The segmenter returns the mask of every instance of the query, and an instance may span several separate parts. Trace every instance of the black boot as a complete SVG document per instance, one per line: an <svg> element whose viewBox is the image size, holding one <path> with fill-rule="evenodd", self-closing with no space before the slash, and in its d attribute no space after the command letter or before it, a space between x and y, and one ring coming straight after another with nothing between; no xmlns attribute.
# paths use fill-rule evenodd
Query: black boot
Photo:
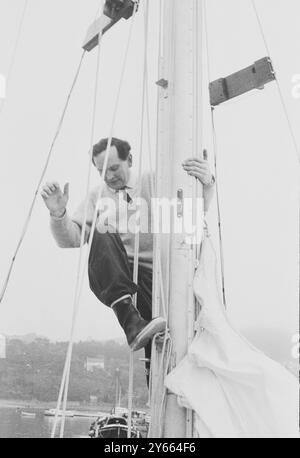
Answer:
<svg viewBox="0 0 300 458"><path fill-rule="evenodd" d="M129 345L132 350L136 351L146 346L156 333L164 332L166 328L166 322L162 317L156 318L149 322L143 319L138 310L134 307L131 296L119 302L112 307L117 317L120 324L124 331Z"/></svg>

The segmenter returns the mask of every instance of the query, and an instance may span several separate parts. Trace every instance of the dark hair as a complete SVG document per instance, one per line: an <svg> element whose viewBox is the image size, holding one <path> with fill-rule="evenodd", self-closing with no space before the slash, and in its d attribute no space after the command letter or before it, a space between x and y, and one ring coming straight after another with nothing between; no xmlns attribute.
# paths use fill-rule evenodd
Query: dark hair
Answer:
<svg viewBox="0 0 300 458"><path fill-rule="evenodd" d="M123 140L118 139L113 137L112 139L111 146L115 146L118 152L118 155L121 160L125 161L128 159L131 149L131 147L129 143ZM103 152L106 151L108 144L108 138L107 138L100 140L93 148L93 162L95 165L94 158L96 157Z"/></svg>

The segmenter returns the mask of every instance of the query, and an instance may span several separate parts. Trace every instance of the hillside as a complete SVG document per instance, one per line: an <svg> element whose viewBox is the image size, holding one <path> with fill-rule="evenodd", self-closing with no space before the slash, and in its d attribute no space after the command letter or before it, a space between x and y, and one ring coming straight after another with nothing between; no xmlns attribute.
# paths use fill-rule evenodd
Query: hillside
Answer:
<svg viewBox="0 0 300 458"><path fill-rule="evenodd" d="M35 400L39 401L50 402L57 400L67 349L67 343L54 343L42 338L38 338L28 344L20 339L13 338L8 340L7 344L6 359L0 361L0 398L5 399ZM91 396L97 398L98 404L105 403L113 404L115 396L115 377L116 369L120 368L120 377L122 389L122 402L124 406L127 402L129 350L126 344L122 344L112 341L104 342L89 341L74 344L68 400L73 402L90 403ZM135 407L144 407L148 399L147 389L143 363L138 360L144 356L142 351L135 355L134 384L134 401ZM88 358L95 358L104 361L104 368L95 368L91 371L87 371L86 364Z"/></svg>

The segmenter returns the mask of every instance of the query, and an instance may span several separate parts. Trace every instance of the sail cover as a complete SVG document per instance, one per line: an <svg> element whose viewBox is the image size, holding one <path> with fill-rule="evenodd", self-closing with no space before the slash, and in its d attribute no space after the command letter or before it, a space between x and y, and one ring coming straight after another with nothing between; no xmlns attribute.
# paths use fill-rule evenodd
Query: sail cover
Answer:
<svg viewBox="0 0 300 458"><path fill-rule="evenodd" d="M251 344L232 327L224 310L217 283L216 257L210 237L205 237L203 243L200 264L194 279L194 292L202 307L197 324L197 334L188 351L187 355L165 379L165 386L178 396L179 405L194 410L196 421L195 427L200 438L298 438L299 400L299 384L297 379L285 368L265 355Z"/></svg>

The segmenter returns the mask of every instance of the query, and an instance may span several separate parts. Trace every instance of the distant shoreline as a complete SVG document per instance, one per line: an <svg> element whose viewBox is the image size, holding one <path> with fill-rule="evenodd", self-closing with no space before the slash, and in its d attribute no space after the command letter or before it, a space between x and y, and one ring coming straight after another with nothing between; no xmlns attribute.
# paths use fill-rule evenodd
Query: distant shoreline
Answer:
<svg viewBox="0 0 300 458"><path fill-rule="evenodd" d="M46 402L23 400L14 400L0 399L0 408L15 409L23 409L23 408L35 410L44 410L49 409L56 408L56 402ZM111 409L111 406L107 405L96 406L92 406L88 404L81 404L69 402L68 405L68 410L72 409L72 410L92 412L105 412L109 413Z"/></svg>

